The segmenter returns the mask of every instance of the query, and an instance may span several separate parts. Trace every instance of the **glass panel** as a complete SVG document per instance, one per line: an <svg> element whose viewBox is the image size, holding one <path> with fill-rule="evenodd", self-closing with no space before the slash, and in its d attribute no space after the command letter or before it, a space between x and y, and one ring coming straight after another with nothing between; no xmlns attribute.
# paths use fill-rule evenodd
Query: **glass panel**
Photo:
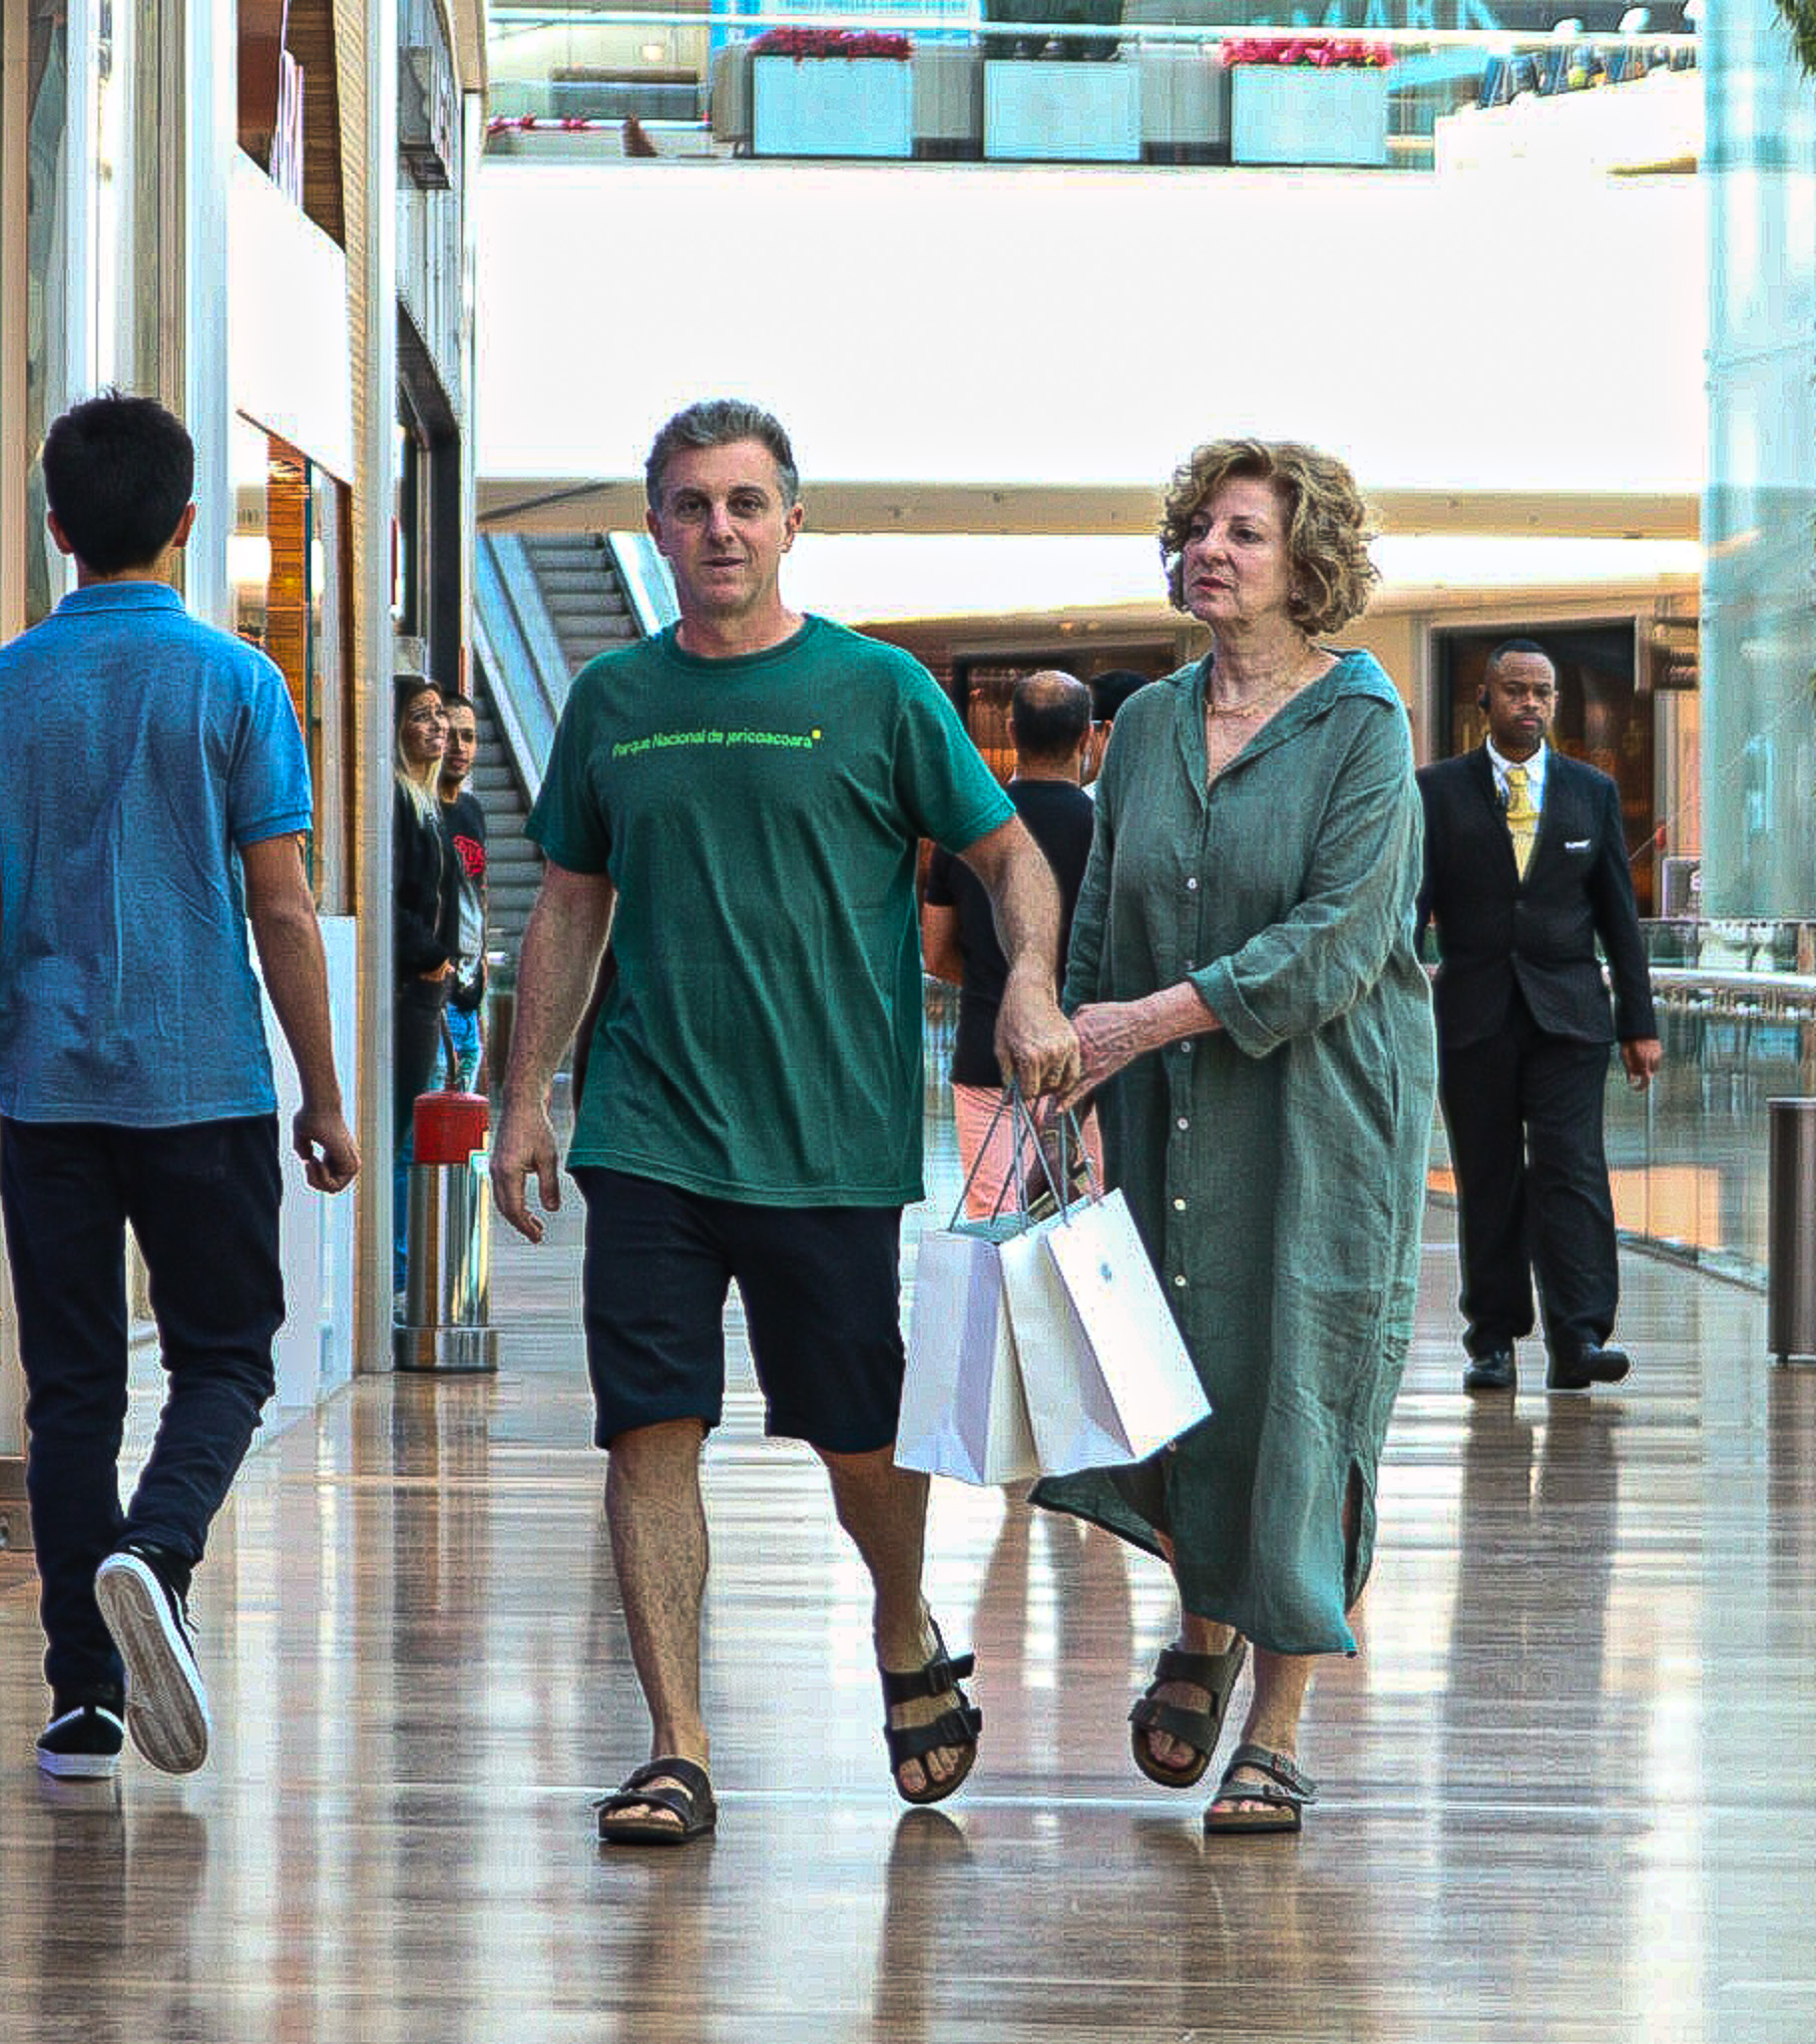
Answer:
<svg viewBox="0 0 1816 2044"><path fill-rule="evenodd" d="M1768 1267L1769 1101L1816 1095L1816 924L1709 919L1645 924L1664 1065L1646 1093L1633 1092L1611 1051L1605 1100L1607 1153L1617 1226L1647 1246L1753 1284L1763 1284ZM1431 1183L1439 1194L1455 1195L1442 1118L1434 1122Z"/></svg>
<svg viewBox="0 0 1816 2044"><path fill-rule="evenodd" d="M73 402L107 384L154 394L161 388L160 332L162 273L158 231L162 180L173 171L161 138L160 57L164 0L98 0L74 8L65 0L31 0L27 40L27 439L35 450L50 423ZM26 623L37 623L73 583L73 571L43 532L43 480L35 462L28 478Z"/></svg>
<svg viewBox="0 0 1816 2044"><path fill-rule="evenodd" d="M26 435L35 450L48 426L71 400L67 334L71 323L72 226L69 201L69 26L64 0L30 0L26 76L27 279ZM73 583L73 573L44 530L45 503L41 470L34 458L27 480L25 624L37 624Z"/></svg>
<svg viewBox="0 0 1816 2044"><path fill-rule="evenodd" d="M1705 877L1708 904L1720 913L1803 915L1816 906L1816 814L1809 724L1811 530L1816 511L1816 396L1810 377L1810 334L1816 323L1816 270L1809 258L1816 228L1816 99L1791 62L1773 0L1725 0L1710 12L1705 187L1710 301L1708 482L1702 511L1705 704Z"/></svg>
<svg viewBox="0 0 1816 2044"><path fill-rule="evenodd" d="M93 324L95 364L92 382L153 394L158 390L160 279L158 236L160 184L167 158L160 149L159 22L162 0L97 0L94 196Z"/></svg>

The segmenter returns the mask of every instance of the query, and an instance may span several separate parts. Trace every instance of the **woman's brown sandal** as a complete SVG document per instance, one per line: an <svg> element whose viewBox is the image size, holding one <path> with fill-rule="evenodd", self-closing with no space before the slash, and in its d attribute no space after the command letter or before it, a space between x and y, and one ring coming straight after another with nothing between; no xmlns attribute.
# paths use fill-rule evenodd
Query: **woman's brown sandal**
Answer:
<svg viewBox="0 0 1816 2044"><path fill-rule="evenodd" d="M885 1723L884 1734L897 1792L909 1803L926 1804L945 1799L963 1783L975 1763L982 1715L959 1686L961 1679L974 1674L975 1658L971 1653L949 1658L938 1626L934 1623L935 1653L920 1670L899 1673L879 1669L883 1698L887 1708L952 1692L958 1704L928 1724L898 1728ZM960 1750L963 1758L953 1773L937 1781L925 1764L926 1756L939 1749ZM921 1762L925 1785L920 1792L911 1792L901 1784L900 1769L910 1761Z"/></svg>
<svg viewBox="0 0 1816 2044"><path fill-rule="evenodd" d="M1164 1787L1182 1788L1195 1785L1205 1772L1218 1743L1229 1702L1246 1657L1247 1642L1239 1636L1220 1654L1198 1654L1172 1646L1161 1650L1151 1683L1130 1712L1132 1754L1142 1775ZM1199 1712L1157 1699L1155 1691L1169 1683L1183 1683L1206 1689L1210 1700L1207 1708ZM1157 1732L1192 1748L1194 1757L1181 1767L1169 1768L1154 1758L1149 1735Z"/></svg>
<svg viewBox="0 0 1816 2044"><path fill-rule="evenodd" d="M1296 1766L1292 1757L1247 1742L1235 1748L1217 1792L1204 1814L1203 1829L1211 1835L1297 1833L1302 1829L1302 1808L1317 1799L1316 1786ZM1260 1772L1268 1779L1258 1783L1232 1779L1244 1768ZM1261 1812L1232 1807L1244 1803L1264 1805ZM1233 1805L1219 1817L1220 1805Z"/></svg>

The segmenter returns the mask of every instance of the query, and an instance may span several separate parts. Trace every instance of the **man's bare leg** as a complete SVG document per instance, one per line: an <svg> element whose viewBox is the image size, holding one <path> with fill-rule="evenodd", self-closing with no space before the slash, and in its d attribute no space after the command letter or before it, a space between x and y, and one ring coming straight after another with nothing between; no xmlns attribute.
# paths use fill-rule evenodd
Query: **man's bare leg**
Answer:
<svg viewBox="0 0 1816 2044"><path fill-rule="evenodd" d="M616 1437L609 1452L606 1504L616 1572L635 1665L653 1723L651 1758L681 1757L707 1769L710 1749L701 1714L700 1631L709 1546L698 1472L705 1429L699 1420L685 1419L630 1430ZM681 1824L676 1812L652 1803L623 1811L624 1818Z"/></svg>
<svg viewBox="0 0 1816 2044"><path fill-rule="evenodd" d="M922 1587L928 1477L896 1466L891 1447L857 1455L818 1450L827 1469L839 1522L854 1542L870 1574L875 1595L873 1626L879 1668L900 1674L920 1669L936 1652L936 1642ZM906 1761L897 1773L901 1787L910 1795L920 1794L928 1785L947 1781L963 1766L963 1751L937 1747L921 1761ZM956 1699L950 1693L890 1707L890 1723L900 1728L930 1723L955 1705Z"/></svg>

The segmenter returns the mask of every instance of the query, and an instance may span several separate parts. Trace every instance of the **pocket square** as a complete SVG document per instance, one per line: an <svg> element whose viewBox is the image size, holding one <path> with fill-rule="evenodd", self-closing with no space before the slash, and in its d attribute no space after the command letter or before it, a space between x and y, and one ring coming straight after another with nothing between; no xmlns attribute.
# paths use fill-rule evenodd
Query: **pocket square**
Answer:
<svg viewBox="0 0 1816 2044"><path fill-rule="evenodd" d="M1576 840L1566 840L1564 848L1570 852L1587 851L1589 847L1590 839L1585 838Z"/></svg>

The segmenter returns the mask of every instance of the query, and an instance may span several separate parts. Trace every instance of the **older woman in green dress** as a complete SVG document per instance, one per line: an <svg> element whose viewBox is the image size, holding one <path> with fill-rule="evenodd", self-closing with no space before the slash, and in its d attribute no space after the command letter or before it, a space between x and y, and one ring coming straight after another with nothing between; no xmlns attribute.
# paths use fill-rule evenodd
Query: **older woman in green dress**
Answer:
<svg viewBox="0 0 1816 2044"><path fill-rule="evenodd" d="M1180 1627L1132 1717L1135 1761L1154 1781L1187 1788L1205 1773L1249 1645L1255 1681L1243 1733L1203 1819L1208 1832L1296 1830L1315 1788L1297 1764L1298 1724L1316 1656L1356 1651L1349 1621L1374 1555L1377 1465L1412 1330L1435 1065L1429 991L1412 943L1422 832L1407 715L1374 658L1319 643L1361 613L1374 577L1359 493L1341 462L1298 444L1224 439L1198 449L1173 478L1160 531L1171 596L1212 634L1205 659L1134 697L1119 717L1100 782L1096 838L1074 925L1066 988L1085 1062L1076 1100L1101 1087L1109 1176L1127 1196L1211 1400L1212 1416L1148 1463L1042 1482L1035 1500L1091 1519L1168 1561L1180 1596Z"/></svg>

